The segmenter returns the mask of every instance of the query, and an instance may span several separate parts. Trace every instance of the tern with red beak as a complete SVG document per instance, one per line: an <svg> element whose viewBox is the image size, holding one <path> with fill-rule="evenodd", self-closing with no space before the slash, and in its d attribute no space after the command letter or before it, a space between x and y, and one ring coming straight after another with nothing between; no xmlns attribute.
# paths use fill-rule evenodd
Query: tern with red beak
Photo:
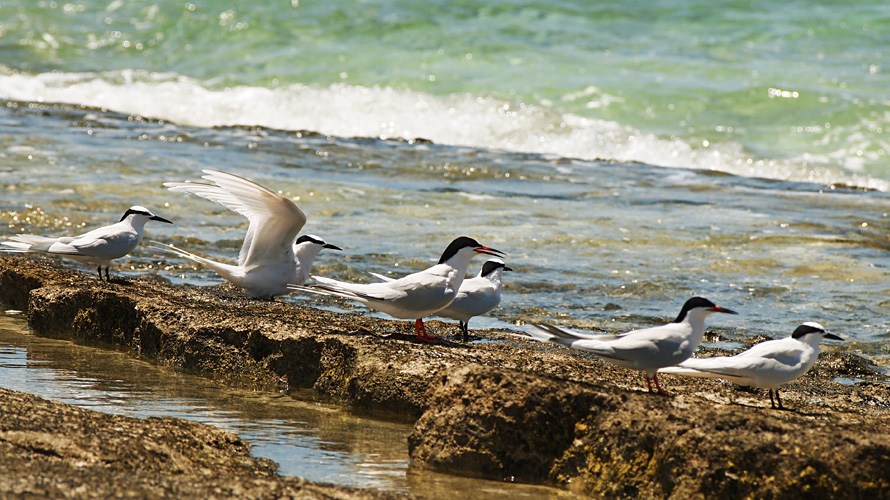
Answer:
<svg viewBox="0 0 890 500"><path fill-rule="evenodd" d="M677 318L672 322L665 325L632 331L619 335L593 335L575 332L547 324L535 324L526 333L536 340L561 344L576 349L592 353L616 365L643 371L649 391L653 392L650 380L654 380L658 394L670 395L661 389L656 375L660 368L676 365L689 358L702 341L705 330L705 319L714 313L738 314L735 312L718 306L709 300L701 297L693 297L686 302Z"/></svg>
<svg viewBox="0 0 890 500"><path fill-rule="evenodd" d="M335 296L360 302L366 306L398 319L415 319L415 328L418 340L429 342L434 341L437 337L427 335L422 318L433 314L449 306L457 295L468 269L470 260L477 254L484 254L499 257L504 256L503 252L482 245L472 238L463 236L452 241L443 253L437 264L425 270L405 276L399 279L378 283L360 284L343 282L319 276L312 277L320 283L312 285L291 285L289 289L324 295Z"/></svg>

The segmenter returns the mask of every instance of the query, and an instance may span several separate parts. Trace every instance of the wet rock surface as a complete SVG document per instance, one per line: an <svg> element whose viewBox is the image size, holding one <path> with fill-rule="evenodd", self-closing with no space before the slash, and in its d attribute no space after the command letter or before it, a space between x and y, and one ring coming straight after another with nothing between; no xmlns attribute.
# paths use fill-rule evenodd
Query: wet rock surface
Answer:
<svg viewBox="0 0 890 500"><path fill-rule="evenodd" d="M226 286L195 288L170 285L153 279L121 280L108 284L82 274L63 270L45 260L0 258L0 300L4 307L27 310L30 325L39 333L106 345L235 386L261 390L312 388L318 395L357 408L392 412L419 419L409 442L413 468L492 478L558 484L578 492L609 498L710 498L718 495L778 498L814 498L821 495L887 499L890 491L890 385L866 360L850 354L824 352L813 371L781 391L787 411L771 410L765 392L708 380L661 376L664 387L678 396L671 398L646 394L642 375L559 346L541 344L498 331L480 332L493 342L459 343L448 337L432 345L416 342L411 324L320 310L291 303L254 301ZM832 381L836 377L862 380L851 386ZM432 320L433 333L443 334L445 324ZM457 335L456 325L447 325L451 335Z"/></svg>
<svg viewBox="0 0 890 500"><path fill-rule="evenodd" d="M0 498L155 498L236 499L283 498L319 499L383 499L406 498L399 495L317 484L295 478L283 478L276 475L274 462L250 457L248 445L233 434L202 424L169 418L138 419L95 412L21 393L0 389Z"/></svg>

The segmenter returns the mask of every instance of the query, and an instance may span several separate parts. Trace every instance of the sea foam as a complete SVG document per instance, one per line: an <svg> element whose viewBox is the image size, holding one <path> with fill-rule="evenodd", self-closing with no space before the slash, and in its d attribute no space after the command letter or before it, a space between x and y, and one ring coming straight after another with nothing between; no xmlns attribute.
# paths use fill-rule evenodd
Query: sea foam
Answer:
<svg viewBox="0 0 890 500"><path fill-rule="evenodd" d="M0 96L9 100L79 104L169 121L185 126L202 127L245 125L287 130L306 130L339 137L422 138L441 144L576 158L643 163L660 166L715 170L741 176L826 184L844 184L887 191L890 184L885 180L828 167L814 166L803 160L759 158L748 153L736 142L710 143L692 138L664 138L619 123L557 112L546 106L510 102L490 96L465 94L442 96L404 89L336 84L325 87L294 85L272 88L241 86L219 88L178 74L126 70L106 73L47 73L32 75L7 71L0 72Z"/></svg>

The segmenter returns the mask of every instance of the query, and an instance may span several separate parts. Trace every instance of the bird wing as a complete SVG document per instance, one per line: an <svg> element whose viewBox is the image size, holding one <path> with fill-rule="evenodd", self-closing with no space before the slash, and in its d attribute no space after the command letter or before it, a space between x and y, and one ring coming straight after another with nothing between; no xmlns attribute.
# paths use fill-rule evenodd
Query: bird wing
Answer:
<svg viewBox="0 0 890 500"><path fill-rule="evenodd" d="M98 228L79 236L54 238L32 235L18 235L9 239L14 242L21 243L17 247L21 248L28 244L28 251L38 251L69 256L94 258L104 260L109 260L122 257L128 254L139 242L138 234L129 227L119 223L108 226Z"/></svg>
<svg viewBox="0 0 890 500"><path fill-rule="evenodd" d="M249 180L236 175L210 169L204 169L202 178L214 184L196 182L171 182L163 184L172 191L189 193L218 203L246 217L250 223L238 259L239 265L248 267L257 264L261 264L293 253L292 244L307 220L305 215L293 201Z"/></svg>
<svg viewBox="0 0 890 500"><path fill-rule="evenodd" d="M312 276L319 284L308 286L288 285L292 290L337 296L357 301L398 318L416 318L431 314L447 306L453 299L455 294L449 287L448 276L442 273L443 266L438 265L429 269L403 277L397 280L365 284L347 283L319 276Z"/></svg>
<svg viewBox="0 0 890 500"><path fill-rule="evenodd" d="M532 324L534 328L538 329L539 333L544 333L549 336L545 341L556 342L549 338L560 338L571 341L584 339L599 340L615 339L621 336L605 334L591 334L579 332L556 326L547 324ZM539 337L533 335L536 339Z"/></svg>
<svg viewBox="0 0 890 500"><path fill-rule="evenodd" d="M314 278L322 283L335 285L342 289L372 297L381 301L409 300L424 303L429 302L442 295L448 283L448 277L439 272L438 266L420 272L411 274L395 280L365 284L346 283L321 277ZM407 297L416 297L411 300Z"/></svg>
<svg viewBox="0 0 890 500"><path fill-rule="evenodd" d="M500 302L500 296L495 286L490 280L483 278L473 278L471 279L465 279L461 285L460 289L453 302L446 308L438 312L438 315L455 319L461 319L466 316L478 316L486 313L497 307Z"/></svg>
<svg viewBox="0 0 890 500"><path fill-rule="evenodd" d="M614 352L604 343L589 336L580 337L578 332L575 332L552 325L542 324L534 324L525 332L530 336L536 340L543 342L557 343L565 346L595 354L623 364L626 363L617 359Z"/></svg>
<svg viewBox="0 0 890 500"><path fill-rule="evenodd" d="M320 276L313 276L313 278L321 284L313 285L321 290L328 292L329 295L334 295L355 300L362 302L384 302L390 300L394 300L400 298L399 287L393 285L397 280L380 283L365 284L344 282Z"/></svg>
<svg viewBox="0 0 890 500"><path fill-rule="evenodd" d="M601 347L600 336L596 336L585 334L548 324L533 324L525 331L530 337L541 342L547 342L559 344L585 351L597 353ZM611 336L606 335L601 337L605 339L611 338Z"/></svg>
<svg viewBox="0 0 890 500"><path fill-rule="evenodd" d="M596 335L584 334L549 325L536 324L533 330L528 332L532 337L542 341L557 343L576 349L592 353L622 366L639 369L658 367L681 351L685 340L670 329L666 330L662 327L640 330L621 335Z"/></svg>
<svg viewBox="0 0 890 500"><path fill-rule="evenodd" d="M11 239L2 243L2 244L11 248L11 251L17 252L38 251L47 252L50 246L59 241L59 238L47 237L35 235L21 234L9 238Z"/></svg>
<svg viewBox="0 0 890 500"><path fill-rule="evenodd" d="M655 367L665 364L681 350L682 341L671 337L659 337L625 335L614 338L608 338L601 340L588 339L576 341L572 347L590 352L613 361L620 365L640 369Z"/></svg>
<svg viewBox="0 0 890 500"><path fill-rule="evenodd" d="M385 275L373 272L369 272L370 275L381 280L382 281L386 282L395 281L395 278L393 278L386 276Z"/></svg>
<svg viewBox="0 0 890 500"><path fill-rule="evenodd" d="M809 369L805 354L799 346L783 340L769 341L758 344L740 354L733 356L717 356L709 358L689 358L676 366L663 369L664 372L698 377L715 378L722 378L743 385L761 385L774 387L797 378Z"/></svg>

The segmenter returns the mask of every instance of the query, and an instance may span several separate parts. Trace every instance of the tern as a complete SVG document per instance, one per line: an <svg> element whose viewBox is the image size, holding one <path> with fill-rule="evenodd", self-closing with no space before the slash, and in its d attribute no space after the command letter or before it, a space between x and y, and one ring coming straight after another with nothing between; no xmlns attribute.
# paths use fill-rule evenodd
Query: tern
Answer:
<svg viewBox="0 0 890 500"><path fill-rule="evenodd" d="M649 391L653 392L650 380L654 380L658 394L670 395L661 389L656 375L660 368L675 365L689 358L702 341L705 330L705 319L714 313L738 314L733 311L716 305L709 300L701 297L693 297L686 302L678 316L674 321L665 325L631 331L620 335L593 335L574 332L548 324L534 324L526 333L536 340L561 344L580 350L590 352L616 365L643 371Z"/></svg>
<svg viewBox="0 0 890 500"><path fill-rule="evenodd" d="M472 317L485 314L496 308L500 304L502 285L502 271L513 271L500 259L490 259L484 263L480 272L476 277L464 280L454 301L447 307L437 312L437 316L458 320L463 334L464 343L469 340L468 323Z"/></svg>
<svg viewBox="0 0 890 500"><path fill-rule="evenodd" d="M689 358L678 365L661 369L660 372L697 377L725 379L740 385L754 386L768 389L772 408L776 408L776 402L772 400L774 392L779 409L784 409L779 394L779 386L801 377L813 367L819 356L820 341L824 339L843 340L841 337L827 332L822 325L814 322L805 322L796 328L790 337L762 342L737 355L705 358Z"/></svg>
<svg viewBox="0 0 890 500"><path fill-rule="evenodd" d="M378 283L360 284L343 282L319 276L312 277L320 283L308 286L293 284L290 289L323 295L336 296L360 302L366 306L398 319L415 319L415 328L418 340L432 342L436 337L427 335L422 318L433 314L448 306L457 296L472 257L478 254L484 254L501 257L503 252L482 245L470 237L462 236L452 241L443 253L437 264L425 270L405 276L399 279Z"/></svg>
<svg viewBox="0 0 890 500"><path fill-rule="evenodd" d="M464 342L469 341L468 324L469 319L475 316L479 316L491 311L499 305L502 286L502 280L501 275L503 271L513 271L503 260L495 258L485 262L479 274L474 278L464 279L456 297L450 305L436 313L437 316L459 320ZM369 273L383 281L394 281L394 279L377 273Z"/></svg>
<svg viewBox="0 0 890 500"><path fill-rule="evenodd" d="M80 236L66 237L49 237L34 235L20 234L0 243L5 246L4 251L21 253L38 252L63 256L84 263L96 265L100 280L102 279L102 270L104 266L106 281L110 281L109 270L110 261L128 255L143 240L145 223L150 220L173 224L168 220L156 215L143 206L132 206L124 214L119 222L90 231Z"/></svg>
<svg viewBox="0 0 890 500"><path fill-rule="evenodd" d="M315 257L323 249L342 250L317 236L311 235L296 237L306 221L306 216L293 201L245 178L232 174L204 168L202 178L208 182L168 182L163 184L171 191L189 193L218 203L246 217L249 225L236 265L221 263L191 253L171 245L161 245L161 247L213 269L220 276L245 290L250 296L266 299L290 293L287 284L305 284Z"/></svg>

